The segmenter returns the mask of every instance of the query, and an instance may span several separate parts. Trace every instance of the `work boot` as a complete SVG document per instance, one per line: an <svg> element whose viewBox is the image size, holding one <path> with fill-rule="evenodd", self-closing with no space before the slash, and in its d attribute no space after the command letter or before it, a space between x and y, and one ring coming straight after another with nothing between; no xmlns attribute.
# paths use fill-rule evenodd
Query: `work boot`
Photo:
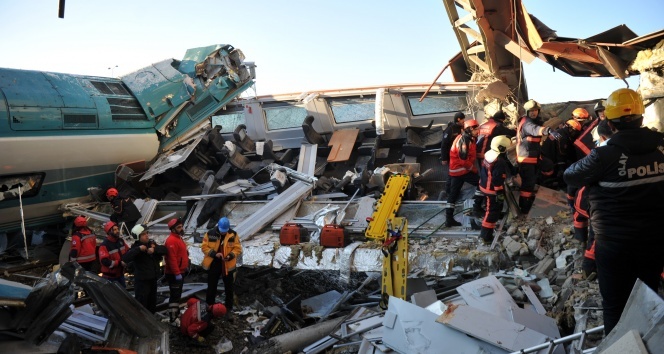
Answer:
<svg viewBox="0 0 664 354"><path fill-rule="evenodd" d="M461 223L457 222L454 218L454 210L453 208L450 208L446 209L446 214L445 227L461 226Z"/></svg>
<svg viewBox="0 0 664 354"><path fill-rule="evenodd" d="M172 323L176 321L179 316L179 311L178 307L174 307L169 305L169 321ZM176 306L177 306L177 304L173 304Z"/></svg>
<svg viewBox="0 0 664 354"><path fill-rule="evenodd" d="M523 216L527 215L532 207L534 201L534 197L524 197L520 196L519 199L519 204L520 212Z"/></svg>
<svg viewBox="0 0 664 354"><path fill-rule="evenodd" d="M493 241L493 235L494 229L485 227L483 226L481 229L480 235L479 236L483 243L486 244L491 244Z"/></svg>

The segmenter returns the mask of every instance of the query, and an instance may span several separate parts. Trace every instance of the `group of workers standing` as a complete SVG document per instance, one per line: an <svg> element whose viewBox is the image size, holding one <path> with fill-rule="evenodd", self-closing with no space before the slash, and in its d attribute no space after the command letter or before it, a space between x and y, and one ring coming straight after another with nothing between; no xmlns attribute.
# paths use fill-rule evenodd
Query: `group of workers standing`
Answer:
<svg viewBox="0 0 664 354"><path fill-rule="evenodd" d="M105 238L96 253L96 235L87 227L87 219L83 216L79 216L74 219L70 260L78 263L87 271L92 271L95 262L99 262L102 278L126 287L125 272L131 272L134 276L134 291L136 300L152 313L156 313L157 303L157 284L162 275L161 264L164 263L163 272L164 278L169 285L169 318L172 323L180 316L180 302L183 290L184 278L190 267L190 260L187 246L182 237L184 233L182 220L175 218L167 222L170 233L162 246L151 239L146 225L138 224L131 227L131 233L136 240L130 248L121 236L120 227L114 220L104 224ZM233 321L231 313L234 301L234 285L236 274L236 261L242 250L239 237L235 231L230 228L230 222L226 217L222 217L214 228L205 234L201 248L205 257L202 265L208 272L206 302L190 299L180 322L181 333L203 343L205 334L211 331L211 319L225 315L228 321ZM216 304L217 288L220 277L224 284L225 296L224 304Z"/></svg>
<svg viewBox="0 0 664 354"><path fill-rule="evenodd" d="M592 118L584 108L575 108L571 118L555 129L544 126L540 115L541 107L536 101L530 100L524 104L525 115L518 120L517 130L510 130L503 125L504 115L500 110L480 126L475 119L464 120L464 113L458 113L445 131L441 151L442 165L449 166L448 203L456 203L463 181L476 186L483 195L486 203L480 236L483 241L489 243L493 241L493 230L502 210L505 192L504 183L509 176L519 175L521 180L518 203L521 214L528 214L534 202L536 185L552 181L559 187L566 187L572 213L576 239L586 243L583 266L585 274L596 272L602 298L605 330L607 334L616 326L636 280L640 279L657 293L664 266L664 240L658 219L664 214L664 135L643 126L644 103L639 94L631 89L619 89L610 94L604 106L600 101L594 108L596 116ZM513 136L516 141L517 166L513 166L504 154L512 144ZM446 227L460 225L453 218L453 208L447 210ZM478 217L481 200L476 197L473 212Z"/></svg>

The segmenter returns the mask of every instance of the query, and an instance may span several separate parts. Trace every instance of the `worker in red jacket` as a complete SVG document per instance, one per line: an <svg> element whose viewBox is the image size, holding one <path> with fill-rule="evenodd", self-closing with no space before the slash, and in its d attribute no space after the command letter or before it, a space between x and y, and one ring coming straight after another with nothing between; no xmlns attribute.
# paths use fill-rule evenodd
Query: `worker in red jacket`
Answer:
<svg viewBox="0 0 664 354"><path fill-rule="evenodd" d="M458 200L463 184L467 183L477 187L479 182L478 167L476 157L476 138L478 134L479 125L475 119L465 120L463 132L453 142L450 152L449 175L450 191L447 201L452 207L446 209L446 214L445 227L460 226L461 224L454 219L454 205ZM476 193L473 213L479 216L482 216L481 207L482 194Z"/></svg>
<svg viewBox="0 0 664 354"><path fill-rule="evenodd" d="M122 256L130 249L120 236L120 231L118 225L111 220L104 225L104 229L107 234L106 238L99 247L99 256L101 267L102 277L110 281L120 283L124 288L126 285L124 275L124 270L126 265L122 260Z"/></svg>
<svg viewBox="0 0 664 354"><path fill-rule="evenodd" d="M214 328L211 322L212 319L221 317L226 314L226 307L222 304L209 305L195 298L192 298L187 301L187 308L182 316L180 324L180 329L182 334L192 339L201 344L205 343L205 336L209 335L212 332Z"/></svg>
<svg viewBox="0 0 664 354"><path fill-rule="evenodd" d="M190 262L187 246L181 237L184 233L182 221L178 218L169 221L168 226L171 231L165 242L167 253L165 259L165 277L169 284L170 291L169 300L169 314L171 322L175 321L179 314L179 302L181 297L184 281L183 277L187 270Z"/></svg>
<svg viewBox="0 0 664 354"><path fill-rule="evenodd" d="M516 135L516 131L505 126L504 123L506 116L502 110L499 110L485 122L480 125L477 141L477 156L479 165L481 166L484 155L490 149L491 143L494 137L503 135L511 138Z"/></svg>
<svg viewBox="0 0 664 354"><path fill-rule="evenodd" d="M92 266L97 259L96 254L96 246L97 240L96 236L87 226L87 219L83 216L79 216L74 219L74 229L72 233L71 249L69 255L70 261L79 263L86 271L92 271Z"/></svg>

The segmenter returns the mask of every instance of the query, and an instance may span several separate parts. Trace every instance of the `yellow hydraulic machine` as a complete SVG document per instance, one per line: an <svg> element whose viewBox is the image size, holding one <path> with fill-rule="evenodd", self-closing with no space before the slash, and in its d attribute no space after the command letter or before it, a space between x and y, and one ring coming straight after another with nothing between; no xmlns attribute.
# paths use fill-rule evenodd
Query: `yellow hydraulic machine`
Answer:
<svg viewBox="0 0 664 354"><path fill-rule="evenodd" d="M390 177L371 217L365 234L367 238L381 243L381 250L384 256L382 269L381 308L387 308L389 296L394 296L406 301L406 286L408 270L408 256L407 219L395 216L410 182L410 176L397 174Z"/></svg>

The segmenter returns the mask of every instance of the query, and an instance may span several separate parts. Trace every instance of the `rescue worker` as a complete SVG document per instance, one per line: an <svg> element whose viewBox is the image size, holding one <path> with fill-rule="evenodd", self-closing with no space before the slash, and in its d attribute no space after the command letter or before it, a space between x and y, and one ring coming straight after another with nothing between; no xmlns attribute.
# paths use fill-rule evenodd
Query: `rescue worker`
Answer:
<svg viewBox="0 0 664 354"><path fill-rule="evenodd" d="M496 223L500 217L503 207L505 196L504 184L507 178L514 173L514 169L507 158L505 153L511 144L511 139L505 135L501 135L493 138L490 146L490 150L485 153L481 169L479 187L481 192L485 195L486 201L486 213L483 220L479 238L486 243L490 244L493 240L493 234Z"/></svg>
<svg viewBox="0 0 664 354"><path fill-rule="evenodd" d="M204 269L208 270L208 279L206 297L206 302L213 305L216 301L217 287L220 276L223 281L225 292L225 307L230 317L233 308L234 298L234 285L236 274L236 265L237 257L242 253L242 248L239 237L235 231L230 228L230 223L227 217L223 217L219 219L217 226L205 234L201 246L202 253L205 255L202 265Z"/></svg>
<svg viewBox="0 0 664 354"><path fill-rule="evenodd" d="M550 135L555 139L559 138L559 134L546 127L542 126L543 122L539 114L541 109L539 103L534 100L529 100L523 105L526 113L520 120L517 129L517 160L519 164L519 174L521 178L521 183L519 201L520 212L525 215L529 213L535 198L535 186L538 174L538 163L540 159L540 144L543 136Z"/></svg>
<svg viewBox="0 0 664 354"><path fill-rule="evenodd" d="M123 222L128 232L133 228L142 215L131 199L132 198L120 196L118 190L115 188L109 188L106 192L106 196L110 203L113 209L110 219L121 227L122 227Z"/></svg>
<svg viewBox="0 0 664 354"><path fill-rule="evenodd" d="M596 275L594 232L592 226L589 222L589 209L587 188L584 186L576 192L573 208L574 224L574 238L586 244L582 266L582 271L584 279L593 280ZM598 146L604 146L613 134L607 120L601 120L597 126L600 138L598 142Z"/></svg>
<svg viewBox="0 0 664 354"><path fill-rule="evenodd" d="M178 218L173 218L168 223L170 233L165 242L167 253L165 259L165 278L169 285L170 294L169 297L169 317L171 322L175 321L179 315L179 304L181 297L184 281L184 276L189 266L190 261L187 247L181 236L184 234L182 221Z"/></svg>
<svg viewBox="0 0 664 354"><path fill-rule="evenodd" d="M162 245L158 245L155 241L151 240L148 232L147 225L135 225L131 232L137 240L122 258L126 264L132 264L134 271L134 288L136 300L152 313L156 313L157 289L157 281L161 274L160 265L164 255L167 253L167 248Z"/></svg>
<svg viewBox="0 0 664 354"><path fill-rule="evenodd" d="M464 122L464 128L461 134L456 138L451 147L449 169L450 192L448 196L447 202L454 206L458 199L464 182L477 187L479 182L478 168L476 158L476 140L479 130L479 125L475 119L471 119ZM461 224L454 219L454 207L446 209L446 216L445 227L461 226ZM481 215L481 195L476 192L475 201L472 212L476 215Z"/></svg>
<svg viewBox="0 0 664 354"><path fill-rule="evenodd" d="M83 216L78 216L73 220L74 228L72 233L71 248L69 256L69 261L76 262L87 271L91 271L94 263L97 261L96 252L97 240L96 236L87 226L87 219Z"/></svg>
<svg viewBox="0 0 664 354"><path fill-rule="evenodd" d="M640 95L631 89L618 89L607 98L605 111L608 124L615 133L605 145L592 150L589 155L575 163L565 171L564 178L569 185L578 187L587 186L589 191L590 219L595 235L595 258L600 291L603 299L604 327L606 335L613 329L618 321L637 278L656 292L664 264L664 239L661 234L660 218L664 213L664 163L664 135L641 126L645 109Z"/></svg>
<svg viewBox="0 0 664 354"><path fill-rule="evenodd" d="M458 135L460 135L463 128L465 116L464 112L458 112L454 114L454 119L451 123L450 121L443 133L443 139L441 143L441 163L443 166L443 174L449 171L448 167L450 159L450 150L454 141ZM449 173L448 175L448 183L446 183L446 188L445 192L448 197L450 192Z"/></svg>
<svg viewBox="0 0 664 354"><path fill-rule="evenodd" d="M539 184L552 188L556 188L564 186L563 176L564 170L577 160L574 146L574 142L580 133L582 126L577 120L570 119L554 131L561 136L558 140L550 136L542 142L541 149L542 156L552 161L553 165L552 178L547 178L548 182Z"/></svg>
<svg viewBox="0 0 664 354"><path fill-rule="evenodd" d="M588 155L591 150L596 146L595 142L599 141L599 136L597 133L597 126L600 121L605 119L604 113L605 109L601 101L594 106L595 117L593 117L587 125L583 127L582 132L574 143L578 160Z"/></svg>
<svg viewBox="0 0 664 354"><path fill-rule="evenodd" d="M126 264L122 261L122 257L129 249L126 243L120 236L120 231L118 226L114 221L109 221L104 225L104 229L107 234L107 236L99 247L99 258L101 266L102 277L110 281L120 283L124 288L126 285L124 274Z"/></svg>
<svg viewBox="0 0 664 354"><path fill-rule="evenodd" d="M499 110L485 122L480 125L477 141L477 153L478 163L481 165L484 154L490 149L492 138L503 135L511 138L516 135L516 131L505 126L504 123L506 116L502 110Z"/></svg>
<svg viewBox="0 0 664 354"><path fill-rule="evenodd" d="M182 334L192 339L197 343L204 344L206 336L213 332L214 327L211 321L214 318L218 318L224 316L227 312L226 308L221 304L217 304L209 305L195 298L190 298L187 302L187 308L182 316L180 324L180 330Z"/></svg>

